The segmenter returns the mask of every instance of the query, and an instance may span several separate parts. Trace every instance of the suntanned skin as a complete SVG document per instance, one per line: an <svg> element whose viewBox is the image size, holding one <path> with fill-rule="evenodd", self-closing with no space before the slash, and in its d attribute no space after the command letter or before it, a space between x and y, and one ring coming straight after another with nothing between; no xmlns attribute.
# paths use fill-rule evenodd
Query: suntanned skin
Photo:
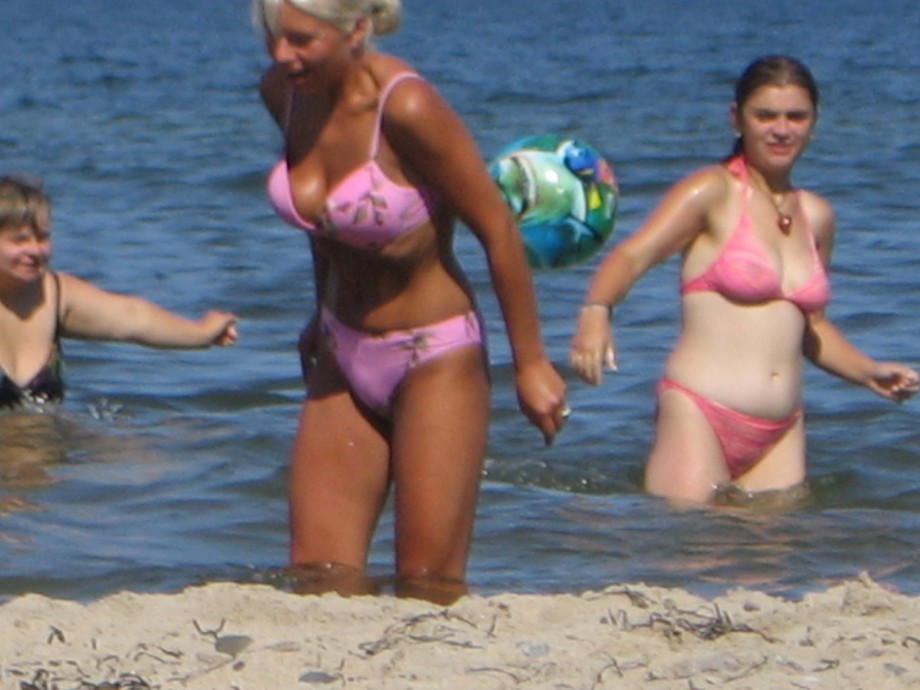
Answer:
<svg viewBox="0 0 920 690"><path fill-rule="evenodd" d="M397 575L405 581L458 582L464 580L487 435L491 391L482 347L467 345L414 368L398 386L389 421L377 420L357 406L330 353L317 340L315 318L300 341L309 394L302 412L293 450L290 481L291 527L291 563L335 575L341 584L364 570L371 537L391 485L394 489ZM321 238L311 238L318 302L349 327L374 334L421 326L471 311L475 307L472 292L452 252L454 224L460 220L482 244L511 345L520 408L549 444L564 424L565 384L544 353L533 288L518 230L485 167L473 140L456 114L429 83L414 79L398 83L385 103L378 165L393 182L430 189L439 202L430 220L410 230L376 253ZM330 190L351 171L366 162L380 92L397 74L412 70L404 61L366 48L367 17L362 17L348 33L285 2L279 9L277 32L267 42L273 62L263 76L261 90L265 105L285 134L291 190L298 213L305 219L318 219Z"/></svg>

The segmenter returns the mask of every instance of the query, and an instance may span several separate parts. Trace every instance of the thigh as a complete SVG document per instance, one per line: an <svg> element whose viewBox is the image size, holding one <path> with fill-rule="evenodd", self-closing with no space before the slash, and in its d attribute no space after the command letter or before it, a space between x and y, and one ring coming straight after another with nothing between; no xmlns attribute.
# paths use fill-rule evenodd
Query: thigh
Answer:
<svg viewBox="0 0 920 690"><path fill-rule="evenodd" d="M376 522L386 498L389 479L389 445L383 432L355 403L341 374L328 355L321 355L311 374L310 393L302 409L293 447L289 483L289 491L292 564L333 563L363 569Z"/></svg>
<svg viewBox="0 0 920 690"><path fill-rule="evenodd" d="M395 400L392 444L398 574L405 577L429 577L459 579L464 577L487 439L490 393L484 350L476 344L458 348L425 363L410 372L400 387Z"/></svg>
<svg viewBox="0 0 920 690"><path fill-rule="evenodd" d="M795 423L769 451L749 471L735 480L737 485L747 491L756 492L784 489L800 484L805 480L806 475L804 414Z"/></svg>
<svg viewBox="0 0 920 690"><path fill-rule="evenodd" d="M707 502L711 497L715 486L730 482L730 477L718 439L708 420L693 400L683 392L671 389L663 391L659 397L655 441L646 465L645 474L646 490L657 495L696 502Z"/></svg>

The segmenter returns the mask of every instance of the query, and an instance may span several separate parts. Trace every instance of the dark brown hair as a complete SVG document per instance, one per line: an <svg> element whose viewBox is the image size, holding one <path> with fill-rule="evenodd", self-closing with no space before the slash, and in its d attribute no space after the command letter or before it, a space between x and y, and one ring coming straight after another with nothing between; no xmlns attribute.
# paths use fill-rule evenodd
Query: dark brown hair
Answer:
<svg viewBox="0 0 920 690"><path fill-rule="evenodd" d="M754 92L762 86L774 86L795 85L807 90L816 113L818 108L819 92L817 84L809 69L802 63L794 58L783 55L769 55L754 60L742 73L735 85L734 103L739 111ZM740 136L735 143L733 155L741 154L742 142Z"/></svg>

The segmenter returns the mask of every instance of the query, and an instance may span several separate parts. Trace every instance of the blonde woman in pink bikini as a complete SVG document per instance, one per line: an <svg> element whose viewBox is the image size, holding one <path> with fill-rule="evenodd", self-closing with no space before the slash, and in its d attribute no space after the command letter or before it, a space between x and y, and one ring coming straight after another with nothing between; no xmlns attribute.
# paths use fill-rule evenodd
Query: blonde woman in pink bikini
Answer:
<svg viewBox="0 0 920 690"><path fill-rule="evenodd" d="M284 151L269 175L268 194L279 216L308 235L312 250L317 310L300 340L308 393L294 444L290 478L291 561L305 582L346 591L369 585L363 575L373 532L391 487L394 491L396 570L401 591L432 597L462 592L487 435L490 392L484 331L470 287L452 251L455 220L461 220L483 245L510 342L519 400L523 412L550 443L564 423L565 385L544 352L531 278L517 230L469 133L437 91L405 62L370 48L368 38L394 30L399 22L400 0L254 0L254 13L274 62L261 81L262 99L284 135Z"/></svg>
<svg viewBox="0 0 920 690"><path fill-rule="evenodd" d="M753 62L739 78L729 116L738 138L733 154L722 163L698 170L675 185L636 233L619 244L604 260L590 282L571 347L570 362L581 378L597 386L604 368L616 369L616 357L609 319L611 310L646 271L677 252L682 252L681 285L682 329L659 384L655 440L646 465L645 485L651 493L683 501L706 502L721 496L801 495L806 475L806 446L802 402L803 354L818 367L894 401L902 401L918 391L918 374L900 363L876 361L856 349L824 315L830 292L827 274L834 238L834 215L826 199L792 185L791 171L813 132L817 117L818 89L807 67L786 56L769 56Z"/></svg>

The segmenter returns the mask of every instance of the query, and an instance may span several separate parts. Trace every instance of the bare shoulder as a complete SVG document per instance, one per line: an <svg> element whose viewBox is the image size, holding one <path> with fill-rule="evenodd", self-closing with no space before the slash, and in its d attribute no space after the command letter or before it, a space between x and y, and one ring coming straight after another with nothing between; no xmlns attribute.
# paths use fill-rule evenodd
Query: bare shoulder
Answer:
<svg viewBox="0 0 920 690"><path fill-rule="evenodd" d="M58 283L61 287L61 290L66 293L66 291L80 288L86 282L81 279L69 273L59 271L55 271L54 275L57 279Z"/></svg>
<svg viewBox="0 0 920 690"><path fill-rule="evenodd" d="M106 294L106 291L83 279L72 274L61 272L55 272L60 286L61 294L61 304L63 311L76 306L81 306L85 300L92 299L101 294Z"/></svg>
<svg viewBox="0 0 920 690"><path fill-rule="evenodd" d="M819 244L823 241L832 240L835 224L835 215L831 205L823 196L802 188L800 192L800 202L807 218L809 227Z"/></svg>
<svg viewBox="0 0 920 690"><path fill-rule="evenodd" d="M401 127L423 124L434 116L449 108L435 87L406 62L390 55L376 54L371 64L372 71L381 88L385 88L394 80L407 73L418 76L417 78L403 79L393 86L384 105L384 116L389 124Z"/></svg>
<svg viewBox="0 0 920 690"><path fill-rule="evenodd" d="M60 291L59 296L59 304L60 316L64 315L70 311L75 303L79 303L81 294L82 294L87 283L83 280L71 274L65 272L55 271L54 276Z"/></svg>
<svg viewBox="0 0 920 690"><path fill-rule="evenodd" d="M468 151L471 138L460 118L438 91L434 85L423 77L402 79L392 87L383 106L382 131L386 140L400 156L411 162L415 166L423 165L426 158L430 163L444 158L449 152ZM385 64L386 72L377 72L378 83L384 88L401 74L409 73L418 74L406 63L394 58Z"/></svg>
<svg viewBox="0 0 920 690"><path fill-rule="evenodd" d="M671 189L668 194L673 200L694 205L702 209L710 209L731 198L737 185L737 180L723 165L713 164L695 170L677 182Z"/></svg>
<svg viewBox="0 0 920 690"><path fill-rule="evenodd" d="M835 221L834 214L831 204L822 196L804 189L799 190L799 202L806 219L809 230L825 265L829 266L835 239Z"/></svg>

